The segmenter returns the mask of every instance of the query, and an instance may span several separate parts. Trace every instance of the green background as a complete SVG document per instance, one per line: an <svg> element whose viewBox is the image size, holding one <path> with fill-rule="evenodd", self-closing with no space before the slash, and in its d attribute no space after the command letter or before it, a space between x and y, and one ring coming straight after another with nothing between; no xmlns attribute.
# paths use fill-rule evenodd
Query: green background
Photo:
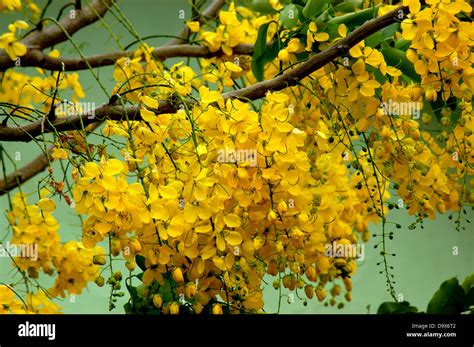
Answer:
<svg viewBox="0 0 474 347"><path fill-rule="evenodd" d="M388 241L388 252L396 253L396 257L389 257L389 263L394 269L397 293L403 295L403 299L422 310L426 308L427 303L442 281L455 276L461 281L469 274L474 272L474 238L472 225L463 222L467 230L456 232L453 221L448 220L447 215L438 215L436 221L425 220L423 231L418 227L414 231L407 228L415 219L402 211L394 211L389 214L389 221L400 223L403 228L397 229L389 225L389 231L395 231L395 240ZM340 310L335 307L325 307L315 299L311 300L306 308L297 298L291 305L283 298L281 306L281 313L375 313L379 304L392 299L386 289L385 276L379 273L382 267L375 264L381 260L378 249L374 249L374 245L380 241L380 237L370 239L365 246L365 260L359 264L359 268L353 279L353 300ZM118 4L136 30L142 37L150 35L175 35L182 27L185 21L179 18L179 10L184 10L187 19L190 14L190 8L186 1L160 0L119 0ZM63 306L65 313L107 313L109 292L108 287L99 288L92 282L80 296L69 297L58 303ZM120 48L99 22L77 33L74 38L86 55L116 51ZM62 200L54 214L61 224L61 235L63 241L73 238L80 240L81 234L78 217ZM86 94L85 102L94 102L98 105L107 102L107 98L92 77L89 71L79 72L81 82ZM41 153L35 144L15 143L3 143L5 149L12 157L19 151L21 159L15 163L19 168ZM114 17L108 14L105 19L110 30L118 37L121 43L125 45L135 40ZM268 277L264 292L265 312L275 312L278 306L278 291L271 286L273 279ZM9 258L0 258L0 282L10 283L18 279L18 274L11 270ZM2 214L0 218L0 241L11 235L3 213L8 207L7 196L2 196L0 200ZM109 90L113 90L112 67L98 68L102 82ZM6 32L8 23L22 16L7 14L0 14L0 32ZM67 43L56 47L61 50L63 56L78 56L71 44ZM35 192L39 179L45 174L35 177L22 187L25 192ZM57 11L67 1L54 1L47 15L56 15ZM155 47L168 41L163 39L148 39L147 43ZM123 313L122 305L126 299L122 299L112 313ZM371 234L381 232L379 225L370 225ZM46 278L41 281L46 287L52 283L51 279ZM169 67L179 59L173 59L166 62ZM122 262L116 262L116 269L124 268ZM469 209L467 218L473 219L474 213ZM12 171L12 164L7 162L8 173ZM454 255L453 247L457 247L459 255ZM59 165L55 162L54 167L59 174ZM30 202L36 202L37 197L32 196ZM29 72L34 73L34 69L24 69ZM39 1L37 5L42 5L46 1ZM300 296L304 297L304 293L300 291Z"/></svg>

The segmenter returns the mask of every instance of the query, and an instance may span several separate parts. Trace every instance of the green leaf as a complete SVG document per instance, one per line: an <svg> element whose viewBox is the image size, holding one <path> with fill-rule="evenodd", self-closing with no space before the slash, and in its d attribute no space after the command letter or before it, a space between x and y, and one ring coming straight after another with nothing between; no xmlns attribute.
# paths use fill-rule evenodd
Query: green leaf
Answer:
<svg viewBox="0 0 474 347"><path fill-rule="evenodd" d="M400 314L417 313L418 309L414 306L410 306L409 302L403 301L405 302L385 302L380 305L377 311L377 314Z"/></svg>
<svg viewBox="0 0 474 347"><path fill-rule="evenodd" d="M334 23L339 25L344 23L350 32L352 30L356 27L360 26L369 20L374 18L374 13L376 14L380 5L365 9L354 13L350 13L330 19L329 23Z"/></svg>
<svg viewBox="0 0 474 347"><path fill-rule="evenodd" d="M436 100L429 103L431 107L432 112L436 117L438 121L442 121L441 120L443 116L441 112L444 107L451 108L452 112L451 121L451 125L447 129L448 133L453 130L461 114L461 110L457 106L457 98L451 96L444 102L441 96L441 92L438 92L438 96Z"/></svg>
<svg viewBox="0 0 474 347"><path fill-rule="evenodd" d="M299 20L302 24L303 23L307 20L306 19L303 14L303 7L301 5L295 4L294 4L298 10L298 14ZM306 31L302 31L300 32L304 32Z"/></svg>
<svg viewBox="0 0 474 347"><path fill-rule="evenodd" d="M135 258L136 263L142 271L145 271L147 269L145 263L145 257L141 255L136 255Z"/></svg>
<svg viewBox="0 0 474 347"><path fill-rule="evenodd" d="M363 1L361 0L356 0L358 1L344 2L343 2L335 6L334 9L336 12L345 13L352 13L362 8Z"/></svg>
<svg viewBox="0 0 474 347"><path fill-rule="evenodd" d="M400 50L405 51L408 49L411 43L411 41L402 39L397 39L399 40L395 41L394 47Z"/></svg>
<svg viewBox="0 0 474 347"><path fill-rule="evenodd" d="M466 311L469 310L469 307L474 306L474 288L470 288L472 289L467 293L466 298L466 304L465 309ZM474 310L472 312L474 315Z"/></svg>
<svg viewBox="0 0 474 347"><path fill-rule="evenodd" d="M141 299L138 292L137 288L132 286L126 283L126 287L130 295L130 299L125 305L124 303L124 308L126 313L135 313L135 309L136 305Z"/></svg>
<svg viewBox="0 0 474 347"><path fill-rule="evenodd" d="M385 47L381 49L381 51L387 64L387 65L395 67L402 71L403 74L415 82L420 82L420 76L416 72L412 63L406 58L406 54L404 51L391 47Z"/></svg>
<svg viewBox="0 0 474 347"><path fill-rule="evenodd" d="M152 309L147 311L146 314L155 315L161 315L163 314L162 311L156 308L152 308Z"/></svg>
<svg viewBox="0 0 474 347"><path fill-rule="evenodd" d="M241 2L243 3L243 5L248 8L255 12L258 12L262 14L275 14L277 11L273 8L268 0L245 0Z"/></svg>
<svg viewBox="0 0 474 347"><path fill-rule="evenodd" d="M462 284L462 287L466 294L473 288L474 288L474 273L465 278Z"/></svg>
<svg viewBox="0 0 474 347"><path fill-rule="evenodd" d="M382 42L392 38L399 28L399 23L395 23L373 34L367 38L365 40L365 45L374 48L378 46Z"/></svg>
<svg viewBox="0 0 474 347"><path fill-rule="evenodd" d="M322 0L308 0L303 10L303 12L304 16L308 19L312 18L319 14L323 9L323 8L326 3L326 1Z"/></svg>
<svg viewBox="0 0 474 347"><path fill-rule="evenodd" d="M322 12L314 21L318 29L318 31L325 28L328 21L332 19L328 10L326 10Z"/></svg>
<svg viewBox="0 0 474 347"><path fill-rule="evenodd" d="M268 31L269 25L277 22L271 21L260 26L257 37L252 58L252 71L254 75L258 81L262 81L264 76L264 70L265 64L273 60L277 56L279 49L279 42L276 38L274 42L269 49L268 47L266 39Z"/></svg>
<svg viewBox="0 0 474 347"><path fill-rule="evenodd" d="M463 282L462 287L466 294L466 303L465 310L467 311L472 306L474 306L474 274L470 274L472 275L466 277ZM474 310L472 310L470 314L474 314Z"/></svg>
<svg viewBox="0 0 474 347"><path fill-rule="evenodd" d="M368 37L364 40L366 46L374 48L378 46L380 43L384 41L384 39L381 33L379 32L377 32Z"/></svg>
<svg viewBox="0 0 474 347"><path fill-rule="evenodd" d="M132 307L130 303L131 302L128 302L124 304L124 310L126 314L130 314L134 312L132 312Z"/></svg>
<svg viewBox="0 0 474 347"><path fill-rule="evenodd" d="M389 39L394 37L395 33L399 30L400 26L400 24L398 23L394 23L386 27L379 31L382 35L384 38L384 40Z"/></svg>
<svg viewBox="0 0 474 347"><path fill-rule="evenodd" d="M280 19L284 28L286 29L290 29L294 28L297 24L298 22L299 12L297 6L292 4L289 4L284 7L280 13Z"/></svg>
<svg viewBox="0 0 474 347"><path fill-rule="evenodd" d="M333 38L339 37L339 35L338 31L339 25L332 23L327 23L326 27L325 27L324 31L327 32L330 37L330 39L335 39Z"/></svg>
<svg viewBox="0 0 474 347"><path fill-rule="evenodd" d="M131 299L132 299L132 301L136 300L138 297L138 293L137 288L127 284L126 286L128 291L129 291Z"/></svg>
<svg viewBox="0 0 474 347"><path fill-rule="evenodd" d="M162 297L164 302L170 302L176 299L174 296L174 293L173 288L177 288L178 286L176 281L168 274L164 274L164 282L160 287L158 292L160 293Z"/></svg>
<svg viewBox="0 0 474 347"><path fill-rule="evenodd" d="M334 11L330 8L322 12L315 20L316 26L317 24L318 31L322 30L328 33L331 39L338 37L338 29L340 24L344 24L347 28L348 32L350 32L367 21L372 19L377 12L380 5L359 11L345 14L340 16L334 17ZM387 31L379 34L380 35L374 34L381 41L385 40L383 38L391 32ZM392 30L394 28L389 28Z"/></svg>
<svg viewBox="0 0 474 347"><path fill-rule="evenodd" d="M431 314L457 314L463 311L465 307L466 299L466 295L463 289L459 284L457 278L452 278L442 283L439 289L434 295L428 304L426 313Z"/></svg>

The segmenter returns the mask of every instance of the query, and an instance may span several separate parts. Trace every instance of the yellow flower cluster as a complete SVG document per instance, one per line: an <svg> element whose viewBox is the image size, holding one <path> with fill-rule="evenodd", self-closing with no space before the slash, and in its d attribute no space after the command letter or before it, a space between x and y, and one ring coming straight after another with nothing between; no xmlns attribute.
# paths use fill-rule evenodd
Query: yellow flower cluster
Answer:
<svg viewBox="0 0 474 347"><path fill-rule="evenodd" d="M350 227L356 222L357 194L340 194L337 204L333 204L335 188L349 185L347 173L340 154L331 153L321 156L313 165L306 152L307 134L291 124L292 114L288 95L281 93L268 94L260 113L252 111L249 104L235 100L224 103L219 93L200 87L200 106L157 117L145 108L141 110L144 122L107 122L106 134L123 134L130 142L125 158L129 165L117 159L103 159L98 163L88 163L78 169L74 193L78 213L89 215L84 225L83 243L90 248L107 235L119 241L125 256L139 254L145 256L147 269L142 280L148 286L155 280L163 283L165 275L172 269L179 270L183 291L197 280L195 304L205 305L218 294L233 307L232 311L246 310L255 311L262 308L261 281L266 272L274 275L288 271L301 283L307 270L313 283L322 277L320 288L337 277L346 277L356 270L355 262L350 259L333 263L332 258L324 256L326 242L357 243ZM135 171L139 166L139 182L128 184L127 171ZM218 109L213 103L221 105Z"/></svg>
<svg viewBox="0 0 474 347"><path fill-rule="evenodd" d="M50 300L45 292L41 290L35 293L27 293L25 300L15 298L15 292L11 286L2 284L0 287L0 314L53 314L60 313L61 307Z"/></svg>
<svg viewBox="0 0 474 347"><path fill-rule="evenodd" d="M407 0L411 15L401 23L401 32L394 35L398 44L410 41L407 56L422 83L413 83L417 76L406 77L403 64L391 66L383 47L363 41L348 50L347 54L319 69L293 87L268 94L256 103L243 99L223 99L221 94L233 87L255 83L248 57L233 55L233 48L242 43L255 43L259 26L278 17L262 16L232 4L219 12L217 29L206 32L207 25L194 21L186 23L193 36L214 52L222 50L225 56L201 59L199 72L181 62L168 68L151 54L153 48L144 44L131 56L117 60L114 71L116 104L140 104L140 119L107 120L101 134L120 149L113 154L105 147L82 156L89 148L82 133L63 134L53 151L52 159L71 160L73 183L72 191L76 212L84 217L81 242L71 241L61 245L58 234L59 225L52 214L56 204L42 192L39 204L28 205L24 194L15 196L9 217L15 243L38 243L38 260L14 258L19 269L35 279L40 271L58 274L52 289L28 294L25 303L15 299L13 288L0 285L0 309L6 312L57 312L49 297L79 294L89 281L104 285L98 264L105 265L105 256L125 258L130 275L143 281L137 289L146 306L171 314L187 311L217 314L259 312L263 309L263 276L274 276L273 287L305 292L306 297L335 305L344 288L346 301L351 301L352 277L357 268L355 255L327 254L327 246L355 246L369 239L369 223L382 221L384 229L391 208L404 208L420 220L447 211L461 212L463 205L474 203L472 91L473 78L472 23L460 19L460 13L472 11L466 1L427 1L422 10L418 0ZM281 30L279 36L286 44L265 67L265 78L271 78L296 64L302 55L310 55L318 43L320 49L345 37L348 29L343 23L328 34L311 20L293 30ZM55 88L57 74L28 77L10 70L5 73L0 99L23 105L43 103L47 111L52 100L41 93ZM72 89L74 100L85 96L76 74L66 74L58 87ZM3 37L3 45L12 59L23 54L16 41ZM119 291L122 273L114 273L107 283ZM165 101L179 111L155 115ZM8 91L26 85L19 102ZM77 147L62 148L63 139L74 139ZM277 25L269 25L268 37L273 37ZM440 129L434 136L429 129L434 122ZM10 30L12 34L24 25L16 22ZM274 9L283 7L278 1L270 2ZM108 242L106 253L97 245ZM457 110L447 100L455 97ZM136 276L136 264L143 272Z"/></svg>
<svg viewBox="0 0 474 347"><path fill-rule="evenodd" d="M28 25L25 21L18 20L8 26L9 31L7 33L3 33L0 37L0 49L4 49L12 61L26 54L27 50L25 46L22 43L18 42L17 33L17 29L27 29Z"/></svg>
<svg viewBox="0 0 474 347"><path fill-rule="evenodd" d="M235 7L235 4L232 2L227 10L221 10L219 13L219 24L215 30L211 31L202 31L199 36L212 53L221 50L228 56L231 56L233 52L232 48L240 44L246 43L253 44L256 40L259 26L269 21L269 17L265 16L255 16L255 13L244 7Z"/></svg>
<svg viewBox="0 0 474 347"><path fill-rule="evenodd" d="M59 224L52 214L56 207L55 201L45 197L48 193L45 189L41 194L41 198L37 204L29 205L25 194L19 193L12 198L12 210L6 214L13 231L13 235L11 239L11 244L29 250L23 254L12 255L12 261L17 269L27 272L29 277L34 279L38 278L40 270L50 276L57 272L53 287L48 290L41 289L35 295L28 291L26 299L28 304L28 309L38 313L45 313L56 311L56 305L49 301L56 296L65 297L65 292L72 294L80 294L89 281L94 281L99 275L99 267L93 263L94 256L104 254L103 250L99 247L87 249L79 242L72 240L61 245L59 234ZM17 302L11 307L18 307L19 303Z"/></svg>
<svg viewBox="0 0 474 347"><path fill-rule="evenodd" d="M54 271L51 261L58 252L60 248L59 225L57 221L53 216L51 212L55 210L55 203L51 199L45 198L41 199L38 204L32 205L28 205L26 195L22 194L16 194L12 200L13 209L7 213L7 216L13 231L12 244L35 245L38 251L37 257L18 257L15 261L19 268L27 271L33 278L37 278L41 269L46 273L51 275Z"/></svg>
<svg viewBox="0 0 474 347"><path fill-rule="evenodd" d="M105 254L103 249L97 246L91 249L85 248L82 243L72 240L63 244L59 253L54 257L52 262L58 273L53 288L49 290L50 294L55 297L59 295L64 298L66 294L81 294L82 290L87 286L87 282L94 281L99 275L100 267L93 262L94 256Z"/></svg>
<svg viewBox="0 0 474 347"><path fill-rule="evenodd" d="M22 6L21 0L0 0L0 11L17 11L21 10Z"/></svg>
<svg viewBox="0 0 474 347"><path fill-rule="evenodd" d="M0 99L5 103L22 106L28 108L32 108L39 104L38 110L46 113L50 111L51 107L51 97L49 97L50 91L56 89L57 77L58 72L50 74L41 69L37 69L38 74L34 77L9 69L3 73L2 83L0 87ZM62 77L58 86L59 91L72 91L71 101L76 102L80 99L85 97L85 94L80 83L78 73L65 73ZM26 118L26 114L17 111L14 116ZM22 94L13 93L10 91L19 89L21 85ZM53 51L49 53L52 56L58 57L59 51ZM57 116L64 116L65 114L57 110Z"/></svg>
<svg viewBox="0 0 474 347"><path fill-rule="evenodd" d="M410 48L407 52L407 57L414 65L416 71L421 77L421 85L427 100L434 101L438 98L438 92L444 102L451 96L461 97L464 90L473 88L474 84L474 58L472 54L472 37L474 30L474 23L460 20L457 15L463 13L472 13L472 8L467 1L442 1L432 0L427 2L430 6L420 11L420 1L411 1L411 16L401 23L403 38L411 41Z"/></svg>
<svg viewBox="0 0 474 347"><path fill-rule="evenodd" d="M0 12L16 11L20 11L25 7L22 2L22 0L0 0ZM41 13L41 11L37 5L31 0L26 0L26 6L31 13L35 17Z"/></svg>

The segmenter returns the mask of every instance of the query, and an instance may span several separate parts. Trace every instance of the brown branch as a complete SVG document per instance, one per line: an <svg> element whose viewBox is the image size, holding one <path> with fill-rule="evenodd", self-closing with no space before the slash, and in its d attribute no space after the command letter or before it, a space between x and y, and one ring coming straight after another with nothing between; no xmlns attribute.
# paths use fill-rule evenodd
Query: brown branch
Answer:
<svg viewBox="0 0 474 347"><path fill-rule="evenodd" d="M0 196L1 196L27 181L46 169L49 163L48 158L55 146L48 147L48 156L43 153L39 155L32 161L15 172L7 176L5 180L0 180ZM133 54L129 52L125 53L120 52L118 53L113 53L112 56L105 57L100 55L88 58L91 67L97 66L103 66L105 61L110 61L112 65L118 59L126 55ZM173 48L176 52L176 45L177 41L171 40L163 47L158 48L154 50L153 55L157 58L166 58L172 56ZM202 14L203 17L209 18L213 18L225 2L220 0L215 0ZM54 58L44 55L40 49L30 51L37 55L42 55L36 57L37 61L40 61L42 57L46 59L45 66L48 64L47 58L53 59L49 63L52 66L60 66L62 69L62 63L54 60ZM188 50L192 52L199 48L202 52L193 54L202 54L203 57L211 52L202 51L208 48L202 47L198 47L187 45L180 45L179 51ZM241 45L241 49L235 46L234 51L238 54L251 54L253 50L253 46L249 45ZM81 66L81 64L88 65L82 59L75 62L73 60L67 61L63 61L67 70L73 70L72 66ZM88 131L90 135L102 122L95 122ZM186 26L179 35L181 37L187 37ZM136 111L131 110L131 116L135 116ZM203 18L198 19L202 23ZM0 71L2 70L0 65ZM46 66L41 67L46 68Z"/></svg>
<svg viewBox="0 0 474 347"><path fill-rule="evenodd" d="M36 30L26 37L21 41L25 46L39 49L43 49L51 47L57 44L68 40L68 36L65 34L64 30L71 36L81 29L90 25L103 17L110 7L114 0L92 0L88 6L80 10L76 9L74 18L67 16L60 21L61 28L55 24L50 25L40 30Z"/></svg>
<svg viewBox="0 0 474 347"><path fill-rule="evenodd" d="M235 98L246 100L254 100L264 97L268 91L278 91L297 84L305 77L337 58L347 53L350 48L374 33L400 20L398 17L401 12L405 16L408 12L408 8L401 6L380 17L368 21L363 25L325 50L315 55L305 62L277 77L240 89L222 94L224 100ZM75 130L81 129L81 124L86 125L107 119L116 120L125 120L127 113L129 120L140 120L140 105L128 106L124 109L120 106L102 105L88 114L70 116L62 118L58 118L50 123L45 124L44 132ZM22 141L27 142L42 133L42 119L19 127L0 127L0 141ZM160 101L159 109L155 111L156 115L176 112L179 106L168 101ZM195 101L187 100L191 106ZM91 117L93 111L94 117Z"/></svg>
<svg viewBox="0 0 474 347"><path fill-rule="evenodd" d="M7 175L6 179L0 179L0 196L4 195L4 194L22 184L30 179L40 172L44 171L48 165L48 160L44 153L40 153L37 157L27 164L19 169L15 172L11 174ZM53 150L54 146L48 147L48 154Z"/></svg>
<svg viewBox="0 0 474 347"><path fill-rule="evenodd" d="M40 54L43 49L51 47L59 43L66 41L68 38L64 30L71 36L81 29L93 23L105 15L110 6L115 0L92 0L90 5L80 10L76 10L74 19L68 16L59 21L61 28L55 23L44 28L32 31L30 34L20 41L23 44L30 50L40 52ZM9 67L14 66L14 61L11 60L4 50L0 50L0 71L2 71Z"/></svg>
<svg viewBox="0 0 474 347"><path fill-rule="evenodd" d="M81 58L54 58L45 54L37 49L30 50L22 58L22 67L39 67L47 70L56 71L63 71L62 63L65 71L74 71L88 69L89 67L93 68L112 65L119 59L125 57L133 58L135 51L106 53L87 57L85 60ZM224 54L221 50L211 53L207 47L194 45L182 44L177 44L155 48L152 53L155 59L163 60L174 57L186 57L207 58L215 56L220 56ZM252 55L254 46L249 44L242 44L233 48L234 54L245 55ZM15 61L2 61L0 57L0 71L14 66Z"/></svg>
<svg viewBox="0 0 474 347"><path fill-rule="evenodd" d="M49 160L48 158L51 154L55 146L50 146L47 150L48 156L43 153L39 154L37 157L16 171L8 175L7 175L6 179L0 179L0 196L3 195L29 180L35 176L39 173L45 170L49 165ZM96 123L87 129L88 135L92 133L102 123Z"/></svg>
<svg viewBox="0 0 474 347"><path fill-rule="evenodd" d="M106 53L88 57L86 59L78 58L55 58L43 53L41 45L40 47L31 46L25 55L21 57L21 67L38 67L52 71L62 71L64 66L65 71L73 71L82 70L99 67L112 65L119 59L125 57L133 57L136 51ZM187 41L188 29L186 25L176 39L173 39L162 47L155 48L152 54L157 59L163 60L174 57L194 57L206 58L223 55L223 51L210 52L208 47L180 44ZM219 9L224 5L225 1L221 0L215 0L201 15L197 20L201 23L206 19L215 17ZM241 55L251 55L253 52L253 45L246 44L242 44L233 48L233 53ZM15 62L8 57L0 55L0 72L15 66ZM28 38L34 35L32 33Z"/></svg>
<svg viewBox="0 0 474 347"><path fill-rule="evenodd" d="M201 14L197 19L201 25L205 23L206 20L214 18L218 13L221 8L225 3L225 0L214 0ZM184 26L181 32L177 35L178 37L170 40L166 45L171 45L187 43L190 32L188 27Z"/></svg>

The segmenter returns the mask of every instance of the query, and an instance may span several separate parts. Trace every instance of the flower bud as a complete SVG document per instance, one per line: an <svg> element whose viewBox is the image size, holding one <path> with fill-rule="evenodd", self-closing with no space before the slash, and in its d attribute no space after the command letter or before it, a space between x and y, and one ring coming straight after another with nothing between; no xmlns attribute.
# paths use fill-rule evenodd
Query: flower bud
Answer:
<svg viewBox="0 0 474 347"><path fill-rule="evenodd" d="M317 276L315 268L312 266L310 266L306 268L306 273L308 280L313 281L313 282L317 280Z"/></svg>
<svg viewBox="0 0 474 347"><path fill-rule="evenodd" d="M193 283L188 283L185 287L184 292L186 297L191 299L195 296L196 292L196 285Z"/></svg>
<svg viewBox="0 0 474 347"><path fill-rule="evenodd" d="M277 211L281 214L284 214L288 209L288 207L285 201L283 200L282 200L278 203L277 207Z"/></svg>
<svg viewBox="0 0 474 347"><path fill-rule="evenodd" d="M119 271L115 271L117 272L114 272L113 276L116 281L121 281L122 279L122 273Z"/></svg>
<svg viewBox="0 0 474 347"><path fill-rule="evenodd" d="M127 259L127 260L125 264L126 268L130 271L133 271L135 269L136 263L134 259Z"/></svg>
<svg viewBox="0 0 474 347"><path fill-rule="evenodd" d="M169 307L169 312L170 314L175 315L179 314L179 304L175 302L174 303L173 301Z"/></svg>
<svg viewBox="0 0 474 347"><path fill-rule="evenodd" d="M347 291L352 291L352 282L351 278L347 277L344 277L343 280L343 282Z"/></svg>
<svg viewBox="0 0 474 347"><path fill-rule="evenodd" d="M94 255L93 258L93 263L97 265L104 265L106 264L106 260L104 256Z"/></svg>
<svg viewBox="0 0 474 347"><path fill-rule="evenodd" d="M264 245L265 241L261 236L256 236L253 241L254 249L257 250L262 249L260 248Z"/></svg>
<svg viewBox="0 0 474 347"><path fill-rule="evenodd" d="M326 292L324 288L322 287L317 287L315 292L318 299L321 303L326 297Z"/></svg>
<svg viewBox="0 0 474 347"><path fill-rule="evenodd" d="M156 293L153 297L153 303L156 308L161 308L161 307L163 303L163 301L161 295L157 294Z"/></svg>
<svg viewBox="0 0 474 347"><path fill-rule="evenodd" d="M216 315L221 314L223 314L223 312L222 308L220 304L214 304L212 308L212 313Z"/></svg>
<svg viewBox="0 0 474 347"><path fill-rule="evenodd" d="M181 268L175 268L172 273L172 276L175 281L179 283L185 282L184 281L183 274Z"/></svg>
<svg viewBox="0 0 474 347"><path fill-rule="evenodd" d="M272 222L276 220L277 219L277 215L275 211L274 210L270 210L267 215L267 220L270 222Z"/></svg>
<svg viewBox="0 0 474 347"><path fill-rule="evenodd" d="M105 280L104 277L100 276L99 276L95 279L95 283L100 287L101 287L105 284Z"/></svg>
<svg viewBox="0 0 474 347"><path fill-rule="evenodd" d="M305 288L305 293L308 299L312 299L314 296L314 287L311 285L307 285Z"/></svg>
<svg viewBox="0 0 474 347"><path fill-rule="evenodd" d="M337 296L341 294L341 287L338 285L334 285L330 292L332 296Z"/></svg>
<svg viewBox="0 0 474 347"><path fill-rule="evenodd" d="M121 248L121 244L119 239L115 238L113 238L110 243L111 245L110 250L113 256L117 256L120 254Z"/></svg>
<svg viewBox="0 0 474 347"><path fill-rule="evenodd" d="M201 303L197 302L198 303L193 304L193 308L195 313L198 314L200 314L201 313L203 309L203 305Z"/></svg>

